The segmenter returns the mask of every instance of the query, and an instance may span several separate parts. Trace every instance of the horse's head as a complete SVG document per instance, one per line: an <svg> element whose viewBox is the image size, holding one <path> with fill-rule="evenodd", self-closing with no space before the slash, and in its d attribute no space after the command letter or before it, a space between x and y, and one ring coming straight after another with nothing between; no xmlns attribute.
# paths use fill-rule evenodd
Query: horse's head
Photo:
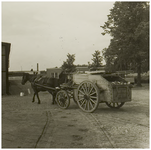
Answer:
<svg viewBox="0 0 151 150"><path fill-rule="evenodd" d="M27 73L23 73L22 81L21 84L24 85L29 79L28 80L29 74Z"/></svg>

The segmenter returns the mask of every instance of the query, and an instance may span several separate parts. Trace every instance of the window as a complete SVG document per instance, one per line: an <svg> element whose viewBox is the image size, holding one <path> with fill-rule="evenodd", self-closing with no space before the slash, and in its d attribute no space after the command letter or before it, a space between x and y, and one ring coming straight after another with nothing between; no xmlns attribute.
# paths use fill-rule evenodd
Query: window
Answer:
<svg viewBox="0 0 151 150"><path fill-rule="evenodd" d="M54 78L54 73L51 73L51 77Z"/></svg>
<svg viewBox="0 0 151 150"><path fill-rule="evenodd" d="M58 78L58 73L55 73L55 78Z"/></svg>

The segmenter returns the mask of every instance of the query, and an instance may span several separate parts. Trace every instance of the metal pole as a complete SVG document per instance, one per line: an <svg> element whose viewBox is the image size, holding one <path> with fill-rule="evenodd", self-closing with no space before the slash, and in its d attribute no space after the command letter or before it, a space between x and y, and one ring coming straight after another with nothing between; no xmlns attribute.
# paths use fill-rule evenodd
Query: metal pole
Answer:
<svg viewBox="0 0 151 150"><path fill-rule="evenodd" d="M37 62L37 71L39 71L39 64Z"/></svg>

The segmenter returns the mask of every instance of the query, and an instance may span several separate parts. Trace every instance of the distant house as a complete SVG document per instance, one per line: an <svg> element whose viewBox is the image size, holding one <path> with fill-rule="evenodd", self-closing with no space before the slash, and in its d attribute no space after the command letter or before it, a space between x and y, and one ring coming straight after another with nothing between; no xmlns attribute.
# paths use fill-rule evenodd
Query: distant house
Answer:
<svg viewBox="0 0 151 150"><path fill-rule="evenodd" d="M46 71L46 76L49 77L55 78L59 78L59 74L63 71L62 70L61 68L48 68Z"/></svg>
<svg viewBox="0 0 151 150"><path fill-rule="evenodd" d="M59 74L62 72L62 68L48 68L46 72L46 76L49 77L55 78L59 78ZM82 73L86 73L84 72L89 71L89 68L87 67L76 67L76 71Z"/></svg>
<svg viewBox="0 0 151 150"><path fill-rule="evenodd" d="M2 42L2 95L7 94L9 94L9 84L8 75L9 61L9 57L11 44L9 43Z"/></svg>
<svg viewBox="0 0 151 150"><path fill-rule="evenodd" d="M87 67L76 67L77 72L84 73L87 71L89 71L89 68Z"/></svg>
<svg viewBox="0 0 151 150"><path fill-rule="evenodd" d="M98 71L100 70L103 71L101 70L105 71L105 66L101 66L103 67L94 67L90 68L90 71Z"/></svg>
<svg viewBox="0 0 151 150"><path fill-rule="evenodd" d="M32 70L34 71L9 71L9 77L22 76L23 76L23 73L36 74L46 75L46 71L45 70L41 71L36 71Z"/></svg>
<svg viewBox="0 0 151 150"><path fill-rule="evenodd" d="M59 78L59 74L62 72L62 68L48 68L46 72L46 76L48 77ZM79 73L86 73L90 71L91 70L87 67L78 66L77 68L76 66L76 72ZM104 67L97 67L97 70L104 70Z"/></svg>
<svg viewBox="0 0 151 150"><path fill-rule="evenodd" d="M41 76L42 75L46 75L46 71L45 70L41 70L43 71L40 71Z"/></svg>

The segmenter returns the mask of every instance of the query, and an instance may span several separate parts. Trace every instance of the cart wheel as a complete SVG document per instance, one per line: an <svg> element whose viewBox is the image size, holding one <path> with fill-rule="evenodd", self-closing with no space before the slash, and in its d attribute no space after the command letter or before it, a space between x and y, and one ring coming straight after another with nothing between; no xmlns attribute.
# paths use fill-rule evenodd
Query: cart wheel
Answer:
<svg viewBox="0 0 151 150"><path fill-rule="evenodd" d="M99 90L97 86L91 82L89 81L85 81L79 84L81 85L78 86L77 93L77 102L79 107L85 112L93 112L97 109L99 102Z"/></svg>
<svg viewBox="0 0 151 150"><path fill-rule="evenodd" d="M116 108L116 109L121 107L126 103L124 102L109 102L111 103L106 102L106 105L111 108Z"/></svg>
<svg viewBox="0 0 151 150"><path fill-rule="evenodd" d="M63 109L67 109L69 107L70 103L70 99L68 93L64 90L60 90L62 91L57 92L56 97L56 101L59 107Z"/></svg>

